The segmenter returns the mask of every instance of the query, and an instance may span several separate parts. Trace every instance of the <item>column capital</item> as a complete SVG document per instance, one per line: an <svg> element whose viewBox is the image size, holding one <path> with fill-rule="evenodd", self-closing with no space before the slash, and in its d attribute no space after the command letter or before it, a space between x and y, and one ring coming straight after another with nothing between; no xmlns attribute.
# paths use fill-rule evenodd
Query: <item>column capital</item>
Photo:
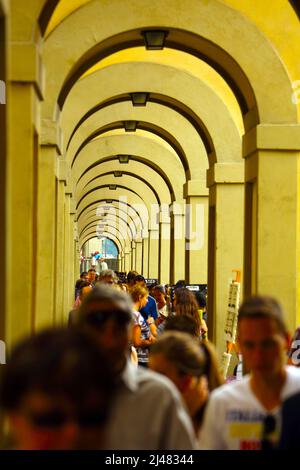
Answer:
<svg viewBox="0 0 300 470"><path fill-rule="evenodd" d="M207 185L210 187L216 184L224 184L228 183L232 184L237 183L244 183L244 161L239 162L225 163L215 163L212 167L207 170Z"/></svg>
<svg viewBox="0 0 300 470"><path fill-rule="evenodd" d="M206 181L204 180L197 179L195 180L190 180L186 182L183 186L183 194L185 198L189 197L198 196L208 196L209 192L209 191L206 185Z"/></svg>
<svg viewBox="0 0 300 470"><path fill-rule="evenodd" d="M170 211L173 215L174 216L184 216L185 214L185 201L175 201L168 207L170 207Z"/></svg>
<svg viewBox="0 0 300 470"><path fill-rule="evenodd" d="M289 150L300 151L300 124L259 124L248 131L243 137L243 157L246 158L258 150L270 150L274 151Z"/></svg>
<svg viewBox="0 0 300 470"><path fill-rule="evenodd" d="M159 213L159 223L162 224L170 224L171 222L170 214L165 212L165 211Z"/></svg>
<svg viewBox="0 0 300 470"><path fill-rule="evenodd" d="M42 119L41 132L41 139L40 137L41 146L56 147L58 155L62 155L63 142L62 133L61 127L54 121L49 119Z"/></svg>
<svg viewBox="0 0 300 470"><path fill-rule="evenodd" d="M15 42L17 43L11 43L10 48L11 52L11 56L9 71L9 80L13 82L23 82L32 83L40 100L43 100L44 84L44 68L42 62L39 45L33 42L31 43Z"/></svg>
<svg viewBox="0 0 300 470"><path fill-rule="evenodd" d="M71 171L68 164L67 164L66 160L59 158L57 160L56 172L56 176L59 181L62 181L66 184L64 185L69 185L69 183Z"/></svg>
<svg viewBox="0 0 300 470"><path fill-rule="evenodd" d="M75 215L76 213L76 202L74 198L72 196L70 203L70 214Z"/></svg>

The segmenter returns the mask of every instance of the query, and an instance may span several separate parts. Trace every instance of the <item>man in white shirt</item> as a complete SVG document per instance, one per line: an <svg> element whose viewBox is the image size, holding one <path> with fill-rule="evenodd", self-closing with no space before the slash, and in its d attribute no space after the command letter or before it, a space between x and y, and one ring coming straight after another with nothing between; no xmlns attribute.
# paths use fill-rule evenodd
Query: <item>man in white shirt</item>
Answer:
<svg viewBox="0 0 300 470"><path fill-rule="evenodd" d="M282 401L288 397L300 391L300 370L292 366L286 366L286 352L288 347L289 337L283 319L283 312L277 301L269 297L256 296L246 300L240 308L238 322L238 342L246 370L251 370L250 374L240 381L222 386L212 393L206 411L203 425L200 434L200 449L243 450L265 449L275 447L279 439L280 431L280 410Z"/></svg>
<svg viewBox="0 0 300 470"><path fill-rule="evenodd" d="M106 262L105 263L105 258L101 257L99 260L100 272L100 274L104 271L108 270L108 266Z"/></svg>
<svg viewBox="0 0 300 470"><path fill-rule="evenodd" d="M107 285L99 285L87 296L80 308L78 318L78 324L80 328L88 329L95 334L100 345L108 353L111 360L114 365L116 377L119 383L108 427L106 448L114 450L192 450L197 449L197 443L192 424L177 390L173 384L166 378L149 370L139 368L132 364L129 359L131 329L132 331L132 302L128 295Z"/></svg>

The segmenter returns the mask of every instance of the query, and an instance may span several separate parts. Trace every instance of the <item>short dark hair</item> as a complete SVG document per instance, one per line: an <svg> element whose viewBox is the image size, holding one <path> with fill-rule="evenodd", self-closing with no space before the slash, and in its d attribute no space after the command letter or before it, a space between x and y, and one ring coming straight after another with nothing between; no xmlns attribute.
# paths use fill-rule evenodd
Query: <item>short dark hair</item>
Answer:
<svg viewBox="0 0 300 470"><path fill-rule="evenodd" d="M42 331L20 342L13 350L4 369L0 389L0 406L7 411L17 410L25 396L32 391L36 391L48 394L52 396L64 396L78 407L92 396L98 396L104 408L108 406L114 387L114 379L110 359L100 348L93 338L85 332L76 329L60 328L54 328Z"/></svg>
<svg viewBox="0 0 300 470"><path fill-rule="evenodd" d="M186 281L184 280L178 280L175 285L174 288L175 289L181 288L185 288L186 286Z"/></svg>
<svg viewBox="0 0 300 470"><path fill-rule="evenodd" d="M88 272L87 271L83 271L82 273L81 271L80 278L82 278L83 276L87 276L88 274Z"/></svg>
<svg viewBox="0 0 300 470"><path fill-rule="evenodd" d="M88 270L88 274L90 272L95 272L97 271L93 268L91 268Z"/></svg>
<svg viewBox="0 0 300 470"><path fill-rule="evenodd" d="M144 282L144 283L146 282L144 277L141 275L136 275L138 276L135 276L134 280L135 284L137 282Z"/></svg>
<svg viewBox="0 0 300 470"><path fill-rule="evenodd" d="M195 291L194 294L196 298L199 308L200 309L205 308L206 306L206 298L204 293L200 291Z"/></svg>
<svg viewBox="0 0 300 470"><path fill-rule="evenodd" d="M238 322L239 323L244 319L255 319L266 318L273 319L276 323L281 333L285 334L287 330L284 320L284 315L282 307L276 299L268 296L261 296L253 296L243 302L239 309Z"/></svg>
<svg viewBox="0 0 300 470"><path fill-rule="evenodd" d="M132 283L137 275L138 275L138 272L136 271L129 271L127 275L127 283Z"/></svg>

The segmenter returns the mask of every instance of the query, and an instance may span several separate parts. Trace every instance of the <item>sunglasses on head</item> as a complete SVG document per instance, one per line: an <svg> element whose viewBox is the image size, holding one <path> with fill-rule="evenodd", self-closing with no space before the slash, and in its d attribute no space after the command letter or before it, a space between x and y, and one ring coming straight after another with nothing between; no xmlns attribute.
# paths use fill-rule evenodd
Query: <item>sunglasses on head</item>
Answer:
<svg viewBox="0 0 300 470"><path fill-rule="evenodd" d="M266 450L275 448L274 447L274 443L271 438L276 429L276 418L271 414L267 414L263 421L263 428L261 446L262 450Z"/></svg>
<svg viewBox="0 0 300 470"><path fill-rule="evenodd" d="M62 410L56 409L43 412L36 412L32 411L26 413L30 421L35 427L42 428L51 428L56 429L60 428L64 426L70 422L75 422L81 427L100 427L106 422L107 418L107 412L104 410L92 410L87 412L83 412L76 414L68 414Z"/></svg>
<svg viewBox="0 0 300 470"><path fill-rule="evenodd" d="M129 313L122 310L113 309L111 310L101 310L93 311L87 314L85 318L85 323L93 327L98 328L102 326L110 319L115 320L118 324L125 325L129 323L131 317Z"/></svg>

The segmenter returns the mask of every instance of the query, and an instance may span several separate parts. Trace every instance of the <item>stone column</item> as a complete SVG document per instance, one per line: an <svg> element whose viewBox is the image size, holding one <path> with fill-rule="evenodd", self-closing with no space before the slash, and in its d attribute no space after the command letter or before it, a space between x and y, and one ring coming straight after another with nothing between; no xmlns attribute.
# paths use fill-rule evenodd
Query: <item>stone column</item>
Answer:
<svg viewBox="0 0 300 470"><path fill-rule="evenodd" d="M251 129L244 137L243 148L245 163L245 248L244 271L245 275L244 290L245 296L256 293L263 293L276 297L282 304L286 313L286 320L289 328L292 332L299 323L299 300L300 296L299 267L299 239L299 170L300 126L293 124L263 124Z"/></svg>
<svg viewBox="0 0 300 470"><path fill-rule="evenodd" d="M187 204L186 209L186 242L185 246L186 252L186 279L188 283L203 284L207 284L207 254L208 232L208 189L206 186L206 182L201 180L190 180L184 186L184 196L186 199Z"/></svg>
<svg viewBox="0 0 300 470"><path fill-rule="evenodd" d="M131 269L131 249L130 244L128 240L126 240L124 244L124 253L125 257L124 262L124 271L129 272Z"/></svg>
<svg viewBox="0 0 300 470"><path fill-rule="evenodd" d="M131 261L132 259L131 269L134 270L136 269L136 246L135 241L132 240L131 243Z"/></svg>
<svg viewBox="0 0 300 470"><path fill-rule="evenodd" d="M169 208L167 205L167 211L161 211L159 215L159 224L160 228L159 233L160 237L159 238L159 283L166 284L170 283L170 247L171 225L171 219L169 213Z"/></svg>
<svg viewBox="0 0 300 470"><path fill-rule="evenodd" d="M244 204L244 166L243 162L228 164L215 164L208 172L207 178L209 189L209 246L208 269L208 321L209 335L216 345L220 354L225 351L224 331L228 301L229 286L231 279L235 278L234 269L242 270L243 260Z"/></svg>
<svg viewBox="0 0 300 470"><path fill-rule="evenodd" d="M6 224L6 282L4 288L6 292L6 321L5 330L6 342L9 347L24 335L34 332L35 318L36 286L35 279L37 260L37 211L38 159L40 126L39 117L40 100L42 99L42 87L40 77L41 63L38 45L33 42L29 43L20 38L14 36L16 30L11 30L9 49L7 96L8 128L6 171Z"/></svg>
<svg viewBox="0 0 300 470"><path fill-rule="evenodd" d="M72 297L70 286L71 273L70 262L70 249L71 221L70 217L71 199L71 194L70 190L67 186L65 189L65 203L64 224L65 228L64 233L64 276L63 307L63 321L66 322L68 313L72 307L72 300L74 300L74 296Z"/></svg>
<svg viewBox="0 0 300 470"><path fill-rule="evenodd" d="M171 241L170 274L170 282L173 283L177 282L180 279L185 279L185 201L174 201L170 207L171 215Z"/></svg>
<svg viewBox="0 0 300 470"><path fill-rule="evenodd" d="M143 232L143 251L142 270L142 274L145 278L149 278L148 277L149 270L148 265L149 245L148 230L144 229Z"/></svg>
<svg viewBox="0 0 300 470"><path fill-rule="evenodd" d="M151 227L149 228L148 259L148 277L151 278L158 278L158 274L159 254L159 228L158 226L156 227Z"/></svg>
<svg viewBox="0 0 300 470"><path fill-rule="evenodd" d="M136 248L136 259L135 270L139 273L143 272L142 271L142 263L143 261L142 256L143 246L143 242L142 238L138 238L135 240Z"/></svg>
<svg viewBox="0 0 300 470"><path fill-rule="evenodd" d="M58 156L60 153L60 135L56 123L44 120L42 124L41 144L39 153L38 166L38 188L37 211L38 222L37 223L37 246L36 293L36 305L35 328L40 328L54 324L55 318L54 298L55 282L55 258L56 218L56 168Z"/></svg>

